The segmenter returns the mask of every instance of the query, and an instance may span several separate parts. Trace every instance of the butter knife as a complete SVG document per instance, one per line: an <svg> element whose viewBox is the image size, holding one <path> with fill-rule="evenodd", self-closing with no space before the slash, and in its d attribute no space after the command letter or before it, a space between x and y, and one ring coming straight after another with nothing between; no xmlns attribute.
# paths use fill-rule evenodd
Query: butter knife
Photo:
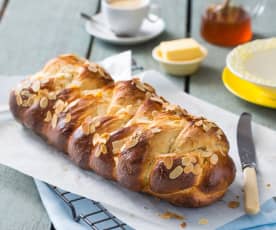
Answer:
<svg viewBox="0 0 276 230"><path fill-rule="evenodd" d="M246 213L251 214L256 214L260 211L259 200L259 196L257 180L256 173L256 154L253 140L252 136L251 123L251 114L245 112L241 114L238 124L237 135L238 150L241 162L243 172L244 182L244 208Z"/></svg>

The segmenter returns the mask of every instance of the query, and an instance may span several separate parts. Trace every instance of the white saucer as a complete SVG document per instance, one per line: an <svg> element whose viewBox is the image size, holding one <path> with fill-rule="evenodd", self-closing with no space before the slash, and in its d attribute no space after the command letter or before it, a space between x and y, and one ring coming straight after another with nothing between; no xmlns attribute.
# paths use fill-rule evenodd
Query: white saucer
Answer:
<svg viewBox="0 0 276 230"><path fill-rule="evenodd" d="M144 21L139 32L138 32L136 36L130 37L119 37L114 34L108 27L103 15L100 13L94 16L93 17L94 21L86 21L85 27L87 32L93 36L97 38L114 44L127 45L142 43L149 40L154 38L161 34L164 30L165 28L165 24L163 20L164 19L159 18L156 22L153 23L148 21L149 20L144 20Z"/></svg>

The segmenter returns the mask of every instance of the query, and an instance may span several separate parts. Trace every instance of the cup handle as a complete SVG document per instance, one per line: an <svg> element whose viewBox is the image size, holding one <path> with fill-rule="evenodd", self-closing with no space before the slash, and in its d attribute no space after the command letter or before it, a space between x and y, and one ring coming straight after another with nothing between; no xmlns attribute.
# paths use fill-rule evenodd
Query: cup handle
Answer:
<svg viewBox="0 0 276 230"><path fill-rule="evenodd" d="M151 4L149 10L149 12L146 18L149 22L154 23L158 21L160 17L160 6L156 4Z"/></svg>

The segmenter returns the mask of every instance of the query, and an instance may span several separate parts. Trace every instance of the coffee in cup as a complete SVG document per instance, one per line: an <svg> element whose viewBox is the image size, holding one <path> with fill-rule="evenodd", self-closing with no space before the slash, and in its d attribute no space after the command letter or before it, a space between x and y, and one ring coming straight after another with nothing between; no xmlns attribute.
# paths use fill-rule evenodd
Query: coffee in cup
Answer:
<svg viewBox="0 0 276 230"><path fill-rule="evenodd" d="M153 20L149 17L149 13L154 10L159 9L159 7L155 5L154 7L150 4L150 0L102 0L102 12L107 22L109 27L115 34L119 35L130 36L134 36L139 30L145 18L146 19L151 21ZM155 21L159 18L157 17Z"/></svg>

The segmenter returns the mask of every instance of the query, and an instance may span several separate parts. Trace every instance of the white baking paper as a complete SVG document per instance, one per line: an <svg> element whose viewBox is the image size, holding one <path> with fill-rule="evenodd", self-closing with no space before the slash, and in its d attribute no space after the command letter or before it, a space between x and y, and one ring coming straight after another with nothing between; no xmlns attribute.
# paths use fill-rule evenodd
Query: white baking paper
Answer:
<svg viewBox="0 0 276 230"><path fill-rule="evenodd" d="M164 220L158 216L168 210L185 216L186 229L214 229L244 214L242 206L242 177L236 144L236 129L238 117L222 109L179 91L171 82L156 71L147 71L140 75L143 80L153 85L158 93L170 101L183 107L193 114L204 116L216 122L225 132L229 140L231 148L230 153L236 163L237 169L236 179L222 200L204 208L190 209L176 207L147 195L130 191L121 187L114 182L105 180L92 172L85 171L77 167L65 156L46 144L38 137L15 122L9 113L1 113L0 118L0 163L11 167L33 177L72 192L101 202L118 217L136 229L180 229L180 220ZM258 178L261 203L275 195L276 179L275 175L276 153L276 132L257 124L253 124L253 132L258 158ZM102 64L115 76L124 79L130 78L130 53L126 52L120 55L110 58ZM0 97L0 103L7 103L9 87L23 77L0 77L1 88ZM240 197L241 206L236 209L231 209L226 206L229 201L236 200L236 196ZM198 225L199 218L206 218L210 222L206 225ZM271 188L266 187L267 182L271 184ZM119 74L124 72L124 76Z"/></svg>

